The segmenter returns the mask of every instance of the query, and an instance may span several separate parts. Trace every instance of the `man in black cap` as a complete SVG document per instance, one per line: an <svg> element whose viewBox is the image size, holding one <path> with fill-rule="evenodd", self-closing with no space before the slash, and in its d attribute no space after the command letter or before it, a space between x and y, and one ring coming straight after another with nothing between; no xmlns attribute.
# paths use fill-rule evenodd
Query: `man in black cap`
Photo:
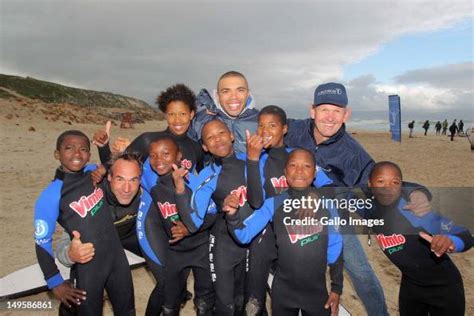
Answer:
<svg viewBox="0 0 474 316"><path fill-rule="evenodd" d="M345 87L339 83L330 82L318 86L314 93L314 102L310 110L311 118L302 120L288 120L288 132L285 138L285 144L289 147L301 147L311 150L315 155L318 167L322 168L338 188L366 187L370 171L374 165L374 161L361 145L346 132L345 125L351 114L351 110L348 106L348 99ZM344 247L344 266L347 270L358 295L365 306L368 315L388 315L382 287L368 261L361 244L351 228L347 226L342 227ZM422 213L428 211L429 205L425 194L419 191L413 191L404 185L405 193L410 194L410 202L406 208Z"/></svg>

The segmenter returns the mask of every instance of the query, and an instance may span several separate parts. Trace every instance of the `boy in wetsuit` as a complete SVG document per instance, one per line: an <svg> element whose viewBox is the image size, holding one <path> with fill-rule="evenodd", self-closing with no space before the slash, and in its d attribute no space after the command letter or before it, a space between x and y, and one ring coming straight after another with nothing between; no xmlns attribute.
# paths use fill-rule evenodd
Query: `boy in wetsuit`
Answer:
<svg viewBox="0 0 474 316"><path fill-rule="evenodd" d="M402 271L402 277L399 296L399 307L400 315L464 315L465 309L465 301L463 284L461 274L446 253L466 251L472 247L472 235L466 228L455 226L452 221L434 212L418 217L403 209L407 202L402 195L402 173L399 167L395 163L384 161L375 164L369 176L369 186L375 198L375 203L373 208L360 211L365 218L384 220L384 225L373 226L372 230L377 234L377 240L385 255Z"/></svg>
<svg viewBox="0 0 474 316"><path fill-rule="evenodd" d="M241 197L240 205L243 218L250 215L253 211L246 199L245 155L235 156L232 143L234 139L227 126L221 120L211 120L202 127L202 140L204 150L210 152L213 157L213 162L201 171L195 180L196 185L192 185L193 190L176 188L177 207L181 218L190 232L195 232L202 226L207 212L215 203L219 212L216 222L211 231L210 243L211 255L211 271L216 293L216 303L215 312L217 316L234 315L234 312L242 312L244 300L244 289L247 254L247 247L237 244L228 231L222 211L222 206L227 196L233 192L239 192Z"/></svg>
<svg viewBox="0 0 474 316"><path fill-rule="evenodd" d="M275 276L272 287L272 312L276 315L296 315L300 312L304 315L337 315L340 295L342 291L343 271L342 254L342 238L332 226L324 226L317 222L321 217L336 218L338 211L322 209L312 213L308 220L314 220L310 225L294 224L302 219L298 213L302 210L287 209L287 205L295 205L292 201L301 199L305 197L316 197L321 196L321 191L311 186L316 174L314 154L304 149L297 149L290 153L284 171L290 189L266 200L261 208L257 209L249 218L241 217L237 194L232 194L223 205L223 211L227 213L226 218L230 231L236 240L245 244L251 242L271 221L273 228L273 233L277 248L277 260ZM327 294L325 274L328 264L330 268L331 280L331 294Z"/></svg>
<svg viewBox="0 0 474 316"><path fill-rule="evenodd" d="M41 194L36 203L34 219L37 258L46 280L48 286L59 299L68 306L76 300L79 315L101 315L103 304L103 291L106 289L116 315L135 315L133 287L129 265L114 226L107 204L104 200L104 193L101 188L93 186L87 166L90 156L89 138L80 131L72 130L63 133L58 137L54 156L62 164L56 171L54 180ZM81 232L82 241L95 244L95 254L93 259L85 264L77 264L72 267L71 275L75 280L78 288L83 289L86 293L79 293L72 290L70 284L64 282L55 263L52 248L52 237L55 230L56 220L72 237L72 231L76 230ZM83 298L79 294L87 295L87 299ZM78 303L78 298L86 300Z"/></svg>
<svg viewBox="0 0 474 316"><path fill-rule="evenodd" d="M254 209L260 208L266 198L273 197L285 191L288 187L284 173L285 164L291 150L284 145L284 136L287 131L287 119L285 111L276 105L270 105L261 109L258 118L257 133L253 135L247 134L248 201ZM246 309L247 315L255 315L266 314L265 307L266 289L270 268L276 257L275 237L270 222L261 233L250 243L249 266L246 288ZM318 170L314 185L318 187L332 183L322 170Z"/></svg>
<svg viewBox="0 0 474 316"><path fill-rule="evenodd" d="M162 268L162 274L157 286L165 286L164 296L163 315L167 316L178 315L182 298L182 294L186 287L186 278L188 269L192 269L195 281L195 297L194 301L198 316L211 315L214 304L214 291L211 277L209 259L209 234L208 229L215 221L215 210L207 212L205 221L200 230L193 234L189 234L189 232L180 219L176 206L175 189L172 172L173 168L177 169L182 156L177 143L171 137L164 135L152 142L149 147L149 157L150 165L159 176L158 182L151 189L151 203L143 203L139 210L144 213L139 215L140 229L146 226L144 235L139 235L141 244L146 242L145 238L155 238L154 235L164 232L167 236L166 244L150 242L150 250L160 258L164 264ZM189 172L183 166L179 171L180 185L184 186L183 176ZM151 222L152 217L158 217L160 221L153 226L144 222Z"/></svg>

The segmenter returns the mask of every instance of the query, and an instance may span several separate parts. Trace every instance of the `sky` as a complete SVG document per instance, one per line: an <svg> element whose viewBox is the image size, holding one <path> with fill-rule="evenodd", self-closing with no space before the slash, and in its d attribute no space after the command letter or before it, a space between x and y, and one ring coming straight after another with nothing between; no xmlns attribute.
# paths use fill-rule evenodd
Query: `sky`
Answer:
<svg viewBox="0 0 474 316"><path fill-rule="evenodd" d="M354 120L387 120L388 94L398 94L401 99L403 120L474 119L473 4L470 0L435 0L307 1L227 0L209 1L189 0L161 1L44 1L0 0L0 73L30 77L82 88L117 93L142 99L151 104L162 90L176 83L184 83L197 92L202 88L215 89L218 77L229 70L236 70L246 75L258 108L271 104L283 106L290 117L302 118L308 116L315 86L325 82L336 81L346 85Z"/></svg>

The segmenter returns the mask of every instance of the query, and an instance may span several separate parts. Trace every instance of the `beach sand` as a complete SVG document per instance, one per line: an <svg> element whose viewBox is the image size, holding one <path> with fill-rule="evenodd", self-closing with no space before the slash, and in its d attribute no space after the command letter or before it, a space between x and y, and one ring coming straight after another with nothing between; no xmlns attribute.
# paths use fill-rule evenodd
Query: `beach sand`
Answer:
<svg viewBox="0 0 474 316"><path fill-rule="evenodd" d="M53 123L43 118L26 114L8 104L0 106L1 160L0 174L2 181L0 185L1 212L0 217L2 224L1 237L2 243L0 277L36 262L32 224L34 203L42 189L46 187L51 180L58 165L52 156L57 136L63 131L69 129L79 129L91 136L102 126L89 124L77 124L71 125L58 121ZM457 138L452 142L445 136L419 136L409 140L405 135L401 144L390 141L389 133L359 132L354 135L362 144L375 160L391 160L399 164L404 172L405 179L432 187L474 187L474 157L465 138ZM368 257L380 280L384 289L389 311L392 315L397 315L398 296L400 273L386 258L376 244L367 248L367 236L360 236ZM464 277L467 304L466 314L474 315L474 279L473 272L474 252L451 255ZM155 283L145 268L138 268L133 271L137 315L143 315L149 294ZM345 274L345 285L341 303L354 315L365 315L364 309L354 293L349 278ZM164 122L148 122L136 125L134 129L122 130L115 126L112 130L112 139L118 136L133 138L143 132L163 129ZM49 315L56 315L58 303L50 293L43 293L18 300L39 301L52 300L54 309L51 311L42 311L34 314ZM12 311L2 310L3 315L30 315L34 313L30 311ZM192 302L188 302L182 315L194 315ZM93 150L92 162L99 162L96 150ZM106 315L112 314L108 301L104 310ZM18 117L5 118L8 113L19 113ZM32 126L36 131L28 131Z"/></svg>

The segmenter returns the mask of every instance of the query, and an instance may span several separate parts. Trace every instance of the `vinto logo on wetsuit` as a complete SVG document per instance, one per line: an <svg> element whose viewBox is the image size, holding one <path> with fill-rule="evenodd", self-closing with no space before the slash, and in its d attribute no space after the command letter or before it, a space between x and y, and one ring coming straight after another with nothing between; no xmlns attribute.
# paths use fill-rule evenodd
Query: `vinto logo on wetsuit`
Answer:
<svg viewBox="0 0 474 316"><path fill-rule="evenodd" d="M272 177L270 180L272 184L272 185L275 189L275 192L280 193L288 188L288 186L286 178L283 174L280 178Z"/></svg>
<svg viewBox="0 0 474 316"><path fill-rule="evenodd" d="M231 191L230 194L234 194L235 193L240 196L239 202L239 206L241 207L244 206L244 205L247 200L247 187L245 186L241 186L236 189Z"/></svg>
<svg viewBox="0 0 474 316"><path fill-rule="evenodd" d="M398 251L403 250L403 246L406 242L406 238L403 235L399 234L386 235L382 234L378 234L376 237L379 244L383 251L387 250L388 253L391 254Z"/></svg>
<svg viewBox="0 0 474 316"><path fill-rule="evenodd" d="M318 224L314 225L285 225L291 243L294 244L301 240L300 245L302 247L310 243L319 239L319 234L323 229L322 225Z"/></svg>
<svg viewBox="0 0 474 316"><path fill-rule="evenodd" d="M85 218L89 211L93 217L103 204L103 200L104 194L101 188L96 188L93 193L88 196L83 196L77 201L72 201L69 205L77 214L81 216L81 218Z"/></svg>
<svg viewBox="0 0 474 316"><path fill-rule="evenodd" d="M191 161L187 159L183 159L180 164L183 167L188 170L191 170L193 164L192 161Z"/></svg>
<svg viewBox="0 0 474 316"><path fill-rule="evenodd" d="M171 204L168 202L163 203L159 202L157 204L165 220L166 219L171 216L173 221L178 220L179 220L179 216L177 216L178 214L176 204Z"/></svg>

